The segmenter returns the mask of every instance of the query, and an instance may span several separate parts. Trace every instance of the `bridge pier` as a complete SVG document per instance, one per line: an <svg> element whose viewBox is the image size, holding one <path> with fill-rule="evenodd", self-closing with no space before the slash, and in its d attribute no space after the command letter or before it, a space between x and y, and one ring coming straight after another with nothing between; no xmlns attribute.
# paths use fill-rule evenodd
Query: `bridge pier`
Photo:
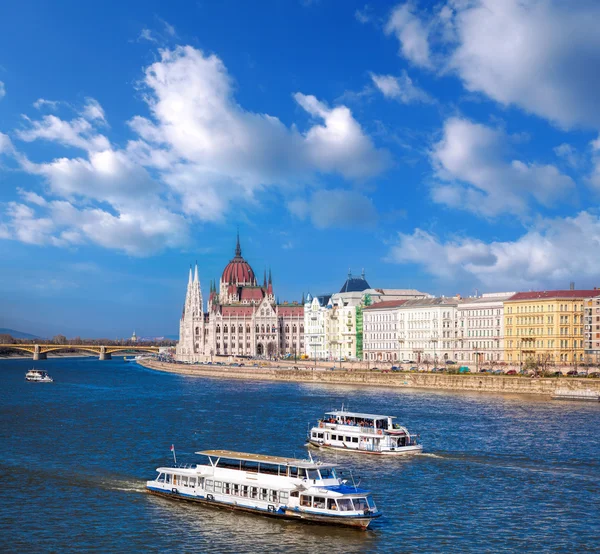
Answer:
<svg viewBox="0 0 600 554"><path fill-rule="evenodd" d="M101 361L113 359L111 353L107 353L106 351L106 347L101 347L99 355L99 360Z"/></svg>
<svg viewBox="0 0 600 554"><path fill-rule="evenodd" d="M35 345L33 356L33 361L43 360L47 359L47 353L44 353L40 351L40 347L39 345Z"/></svg>

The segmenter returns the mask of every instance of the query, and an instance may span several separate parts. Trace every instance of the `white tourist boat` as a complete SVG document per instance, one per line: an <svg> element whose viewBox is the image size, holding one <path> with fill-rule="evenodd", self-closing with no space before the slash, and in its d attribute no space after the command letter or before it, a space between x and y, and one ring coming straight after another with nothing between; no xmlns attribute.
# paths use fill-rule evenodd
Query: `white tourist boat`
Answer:
<svg viewBox="0 0 600 554"><path fill-rule="evenodd" d="M49 376L47 372L41 370L35 369L31 369L26 373L25 380L32 382L37 382L48 383L53 382L53 378Z"/></svg>
<svg viewBox="0 0 600 554"><path fill-rule="evenodd" d="M381 515L375 504L369 491L357 487L337 477L334 465L317 461L219 450L210 450L196 453L208 457L208 463L185 467L158 467L156 479L147 482L147 488L151 493L175 499L194 501L212 506L255 513L280 518L318 523L348 526L366 529L374 519Z"/></svg>
<svg viewBox="0 0 600 554"><path fill-rule="evenodd" d="M308 435L308 443L315 447L380 455L397 455L422 452L422 445L417 442L417 435L410 434L407 428L393 422L395 416L367 414L343 410L327 412L323 418L318 421L317 425L310 429Z"/></svg>

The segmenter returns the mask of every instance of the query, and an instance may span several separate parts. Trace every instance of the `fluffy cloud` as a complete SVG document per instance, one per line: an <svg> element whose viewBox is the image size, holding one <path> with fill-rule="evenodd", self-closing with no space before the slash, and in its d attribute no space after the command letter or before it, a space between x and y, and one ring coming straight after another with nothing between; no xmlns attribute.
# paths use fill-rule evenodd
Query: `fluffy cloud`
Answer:
<svg viewBox="0 0 600 554"><path fill-rule="evenodd" d="M574 184L571 178L563 174L554 166L528 163L513 158L510 154L510 138L501 129L495 129L460 118L450 118L445 122L442 139L434 145L430 155L438 180L433 189L434 200L452 207L469 210L482 215L493 216L501 213L526 214L531 200L548 207L574 190Z"/></svg>
<svg viewBox="0 0 600 554"><path fill-rule="evenodd" d="M72 120L65 120L53 114L34 120L26 118L27 126L15 133L22 142L43 140L82 150L84 155L62 157L35 163L14 149L10 151L26 172L44 177L49 194L60 199L47 201L43 196L23 194L24 203L14 204L6 211L10 221L2 225L3 234L28 243L66 245L86 241L132 254L146 254L158 248L185 244L191 220L220 221L233 204L246 205L256 201L256 193L267 187L280 187L289 195L322 174L336 174L350 181L367 179L380 173L389 164L388 153L377 149L346 106L330 106L310 95L295 93L292 98L308 117L305 131L298 125L286 126L275 116L247 111L235 100L233 82L221 60L191 47L160 51L160 59L146 69L140 87L150 112L149 117L137 116L130 119L129 126L135 135L123 149L112 144L100 130L108 127L103 107L90 97ZM39 99L35 107L56 109L59 104ZM0 151L12 148L7 136L0 134ZM368 214L372 206L367 198L365 203ZM30 231L21 230L29 224Z"/></svg>
<svg viewBox="0 0 600 554"><path fill-rule="evenodd" d="M402 55L416 65L428 68L432 66L428 37L429 33L427 27L415 14L413 5L409 2L400 5L393 10L385 27L386 34L394 34L400 43L400 51Z"/></svg>
<svg viewBox="0 0 600 554"><path fill-rule="evenodd" d="M414 84L412 80L404 70L399 77L388 75L379 75L371 73L371 78L374 84L377 88L386 98L393 99L405 104L415 103L419 102L424 103L433 103L432 97Z"/></svg>
<svg viewBox="0 0 600 554"><path fill-rule="evenodd" d="M513 241L487 243L480 240L469 238L458 238L444 242L431 233L418 229L412 234L399 234L399 240L389 253L390 261L401 263L412 263L420 265L428 272L440 278L473 281L491 289L502 290L526 290L530 288L565 288L571 280L576 280L581 287L597 286L600 272L600 260L593 256L580 255L576 250L579 245L585 245L585 251L593 252L600 244L600 217L585 211L573 217L541 220L521 237Z"/></svg>
<svg viewBox="0 0 600 554"><path fill-rule="evenodd" d="M431 17L417 14L412 3L403 3L393 11L385 28L387 34L394 33L400 43L400 53L414 64L441 72L454 71L469 91L479 92L504 105L514 105L566 128L577 126L600 128L600 108L595 93L600 87L600 37L596 23L600 18L600 3L593 0L566 2L562 0L447 0Z"/></svg>
<svg viewBox="0 0 600 554"><path fill-rule="evenodd" d="M359 192L337 189L335 190L319 190L314 192L308 200L300 199L291 200L288 204L288 210L301 220L310 219L316 228L323 229L334 227L342 227L371 226L377 221L377 212L372 200Z"/></svg>

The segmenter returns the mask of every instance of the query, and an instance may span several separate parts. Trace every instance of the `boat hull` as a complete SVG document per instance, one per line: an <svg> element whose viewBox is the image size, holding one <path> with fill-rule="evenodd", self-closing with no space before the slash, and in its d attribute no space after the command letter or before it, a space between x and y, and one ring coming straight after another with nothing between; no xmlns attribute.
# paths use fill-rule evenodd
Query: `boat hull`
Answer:
<svg viewBox="0 0 600 554"><path fill-rule="evenodd" d="M204 497L194 496L181 494L177 492L147 488L148 492L154 495L180 501L193 502L214 508L251 513L267 517L299 521L317 524L349 527L366 530L374 518L381 517L379 513L368 516L358 517L329 516L314 514L294 509L282 509L270 511L259 508L254 508L237 504L231 504Z"/></svg>
<svg viewBox="0 0 600 554"><path fill-rule="evenodd" d="M356 453L380 456L394 456L414 454L422 452L422 445L414 445L396 448L395 450L372 451L356 448L349 448L330 445L309 440L308 444L313 447L321 449L333 450L350 453Z"/></svg>

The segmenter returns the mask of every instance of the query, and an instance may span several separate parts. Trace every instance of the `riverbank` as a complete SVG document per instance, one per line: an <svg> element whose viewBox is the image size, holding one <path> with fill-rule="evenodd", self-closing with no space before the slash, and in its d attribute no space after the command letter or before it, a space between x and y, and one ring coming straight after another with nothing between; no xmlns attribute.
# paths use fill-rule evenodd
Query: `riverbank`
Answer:
<svg viewBox="0 0 600 554"><path fill-rule="evenodd" d="M158 362L153 360L143 360L138 363L150 369L199 377L227 379L262 380L285 382L301 382L401 388L418 388L438 390L471 391L519 394L532 394L550 396L558 389L581 390L589 389L600 392L600 380L581 378L535 378L508 375L466 374L451 375L432 373L420 373L340 370L279 368L265 367L238 367L194 365Z"/></svg>

